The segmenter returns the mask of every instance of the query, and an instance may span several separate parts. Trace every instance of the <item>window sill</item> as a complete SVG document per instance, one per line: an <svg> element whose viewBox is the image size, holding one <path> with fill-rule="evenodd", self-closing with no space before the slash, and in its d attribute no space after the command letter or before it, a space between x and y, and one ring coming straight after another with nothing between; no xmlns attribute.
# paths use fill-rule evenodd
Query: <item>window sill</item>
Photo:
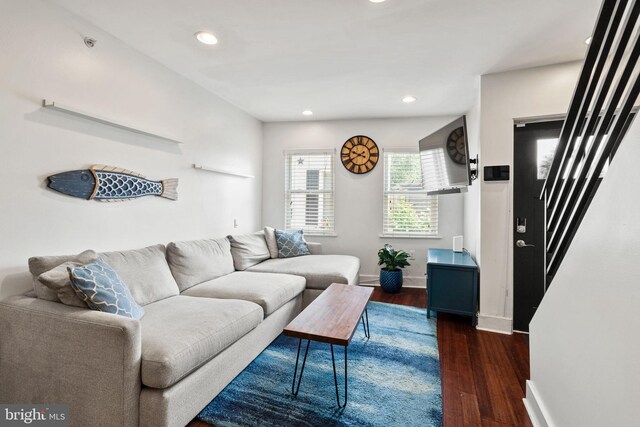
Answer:
<svg viewBox="0 0 640 427"><path fill-rule="evenodd" d="M304 236L321 237L336 237L339 235L335 233L326 234L325 232L324 234L322 233L304 232Z"/></svg>
<svg viewBox="0 0 640 427"><path fill-rule="evenodd" d="M379 234L380 239L381 238L405 239L442 239L442 236L436 235L414 235L408 234L408 235L386 234L383 233Z"/></svg>

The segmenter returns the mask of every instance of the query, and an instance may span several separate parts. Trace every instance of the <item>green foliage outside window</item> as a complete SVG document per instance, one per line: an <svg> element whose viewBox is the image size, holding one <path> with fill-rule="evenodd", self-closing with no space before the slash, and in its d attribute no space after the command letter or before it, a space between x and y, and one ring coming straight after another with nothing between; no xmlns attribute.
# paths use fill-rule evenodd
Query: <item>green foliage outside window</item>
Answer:
<svg viewBox="0 0 640 427"><path fill-rule="evenodd" d="M390 200L390 221L393 232L428 232L431 227L429 215L425 212L416 210L412 203L408 202L406 196L400 196Z"/></svg>
<svg viewBox="0 0 640 427"><path fill-rule="evenodd" d="M417 153L389 153L387 159L388 175L387 189L388 197L387 204L388 220L386 232L413 233L428 233L432 230L431 219L431 213L425 208L426 204L422 181L422 172L420 158Z"/></svg>

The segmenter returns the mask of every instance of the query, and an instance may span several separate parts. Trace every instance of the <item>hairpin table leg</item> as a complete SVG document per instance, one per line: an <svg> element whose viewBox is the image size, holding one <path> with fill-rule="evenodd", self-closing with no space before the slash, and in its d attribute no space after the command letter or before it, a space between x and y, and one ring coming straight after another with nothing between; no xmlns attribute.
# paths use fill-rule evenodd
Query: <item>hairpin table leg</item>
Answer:
<svg viewBox="0 0 640 427"><path fill-rule="evenodd" d="M344 346L344 402L342 405L340 402L338 387L337 372L336 374L335 360L333 346L331 343L331 350L333 370L335 386L336 394L337 404L339 408L344 408L347 403L348 380L347 379L347 346Z"/></svg>
<svg viewBox="0 0 640 427"><path fill-rule="evenodd" d="M292 394L297 397L302 377L306 362L306 360L310 343L310 340L307 340L307 344L300 373L298 380L297 389L296 386L296 379L299 359L302 340L300 337L297 353L292 386Z"/></svg>
<svg viewBox="0 0 640 427"><path fill-rule="evenodd" d="M368 312L366 307L365 310L362 316L361 317L362 322L364 331L365 332L365 336L368 340L370 337L370 331L368 317ZM365 317L366 319L366 324L365 321Z"/></svg>

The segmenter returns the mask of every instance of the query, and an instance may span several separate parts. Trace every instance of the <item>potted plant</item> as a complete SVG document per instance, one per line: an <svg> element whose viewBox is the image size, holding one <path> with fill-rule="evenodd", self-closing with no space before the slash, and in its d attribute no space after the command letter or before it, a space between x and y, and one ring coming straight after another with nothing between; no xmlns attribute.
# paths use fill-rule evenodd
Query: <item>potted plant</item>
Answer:
<svg viewBox="0 0 640 427"><path fill-rule="evenodd" d="M380 284L384 291L391 293L396 293L401 290L403 282L403 277L402 268L411 265L407 260L409 258L409 254L404 251L397 251L387 244L383 248L378 251L379 260L378 265L384 265L380 271Z"/></svg>

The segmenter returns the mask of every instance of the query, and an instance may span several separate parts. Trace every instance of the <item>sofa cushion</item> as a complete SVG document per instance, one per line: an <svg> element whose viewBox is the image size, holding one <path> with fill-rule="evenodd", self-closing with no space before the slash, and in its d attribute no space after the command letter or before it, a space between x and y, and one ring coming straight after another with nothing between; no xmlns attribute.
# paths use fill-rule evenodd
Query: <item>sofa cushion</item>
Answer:
<svg viewBox="0 0 640 427"><path fill-rule="evenodd" d="M275 233L278 250L278 258L285 258L301 256L310 254L309 250L303 235L303 231L300 230L289 232L275 229Z"/></svg>
<svg viewBox="0 0 640 427"><path fill-rule="evenodd" d="M113 268L127 285L136 302L143 306L153 302L179 294L179 290L166 261L164 245L159 244L154 246L135 250L112 252L100 254L100 258Z"/></svg>
<svg viewBox="0 0 640 427"><path fill-rule="evenodd" d="M264 227L265 239L271 258L278 258L278 248L275 233L275 229L271 227Z"/></svg>
<svg viewBox="0 0 640 427"><path fill-rule="evenodd" d="M359 276L360 260L356 257L345 255L309 255L300 257L288 258L280 258L267 260L249 269L249 271L258 272L278 273L298 275L306 278L306 287L309 289L325 289L332 283L358 284Z"/></svg>
<svg viewBox="0 0 640 427"><path fill-rule="evenodd" d="M44 256L32 257L28 260L29 268L34 280L34 290L38 298L56 302L61 302L57 292L38 280L39 276L67 262L76 262L80 264L87 264L95 261L98 255L93 250L88 250L76 255L50 256ZM64 271L68 275L65 267Z"/></svg>
<svg viewBox="0 0 640 427"><path fill-rule="evenodd" d="M230 274L195 286L186 291L181 295L227 299L239 299L253 302L260 305L263 309L266 317L303 292L305 288L305 279L300 276L281 274L250 272L241 271Z"/></svg>
<svg viewBox="0 0 640 427"><path fill-rule="evenodd" d="M265 235L263 231L254 233L234 236L228 236L231 247L231 252L233 259L235 270L242 271L261 262L270 258L270 253L265 239Z"/></svg>
<svg viewBox="0 0 640 427"><path fill-rule="evenodd" d="M78 267L71 266L67 267L71 280L71 285L78 295L91 309L135 319L139 319L143 317L144 313L144 309L136 303L127 286L113 269L100 258L96 262Z"/></svg>
<svg viewBox="0 0 640 427"><path fill-rule="evenodd" d="M191 241L173 242L167 246L167 259L173 275L181 291L183 291L197 284L231 273L235 271L233 260L230 249L230 241L226 238L219 239L207 239Z"/></svg>
<svg viewBox="0 0 640 427"><path fill-rule="evenodd" d="M256 304L246 301L176 296L145 306L145 315L141 321L142 335L141 378L144 385L155 388L166 388L172 385L214 357L260 324L263 318L262 309Z"/></svg>
<svg viewBox="0 0 640 427"><path fill-rule="evenodd" d="M313 242L307 242L307 244L309 251L311 255L321 255L322 253L322 245L321 243Z"/></svg>

